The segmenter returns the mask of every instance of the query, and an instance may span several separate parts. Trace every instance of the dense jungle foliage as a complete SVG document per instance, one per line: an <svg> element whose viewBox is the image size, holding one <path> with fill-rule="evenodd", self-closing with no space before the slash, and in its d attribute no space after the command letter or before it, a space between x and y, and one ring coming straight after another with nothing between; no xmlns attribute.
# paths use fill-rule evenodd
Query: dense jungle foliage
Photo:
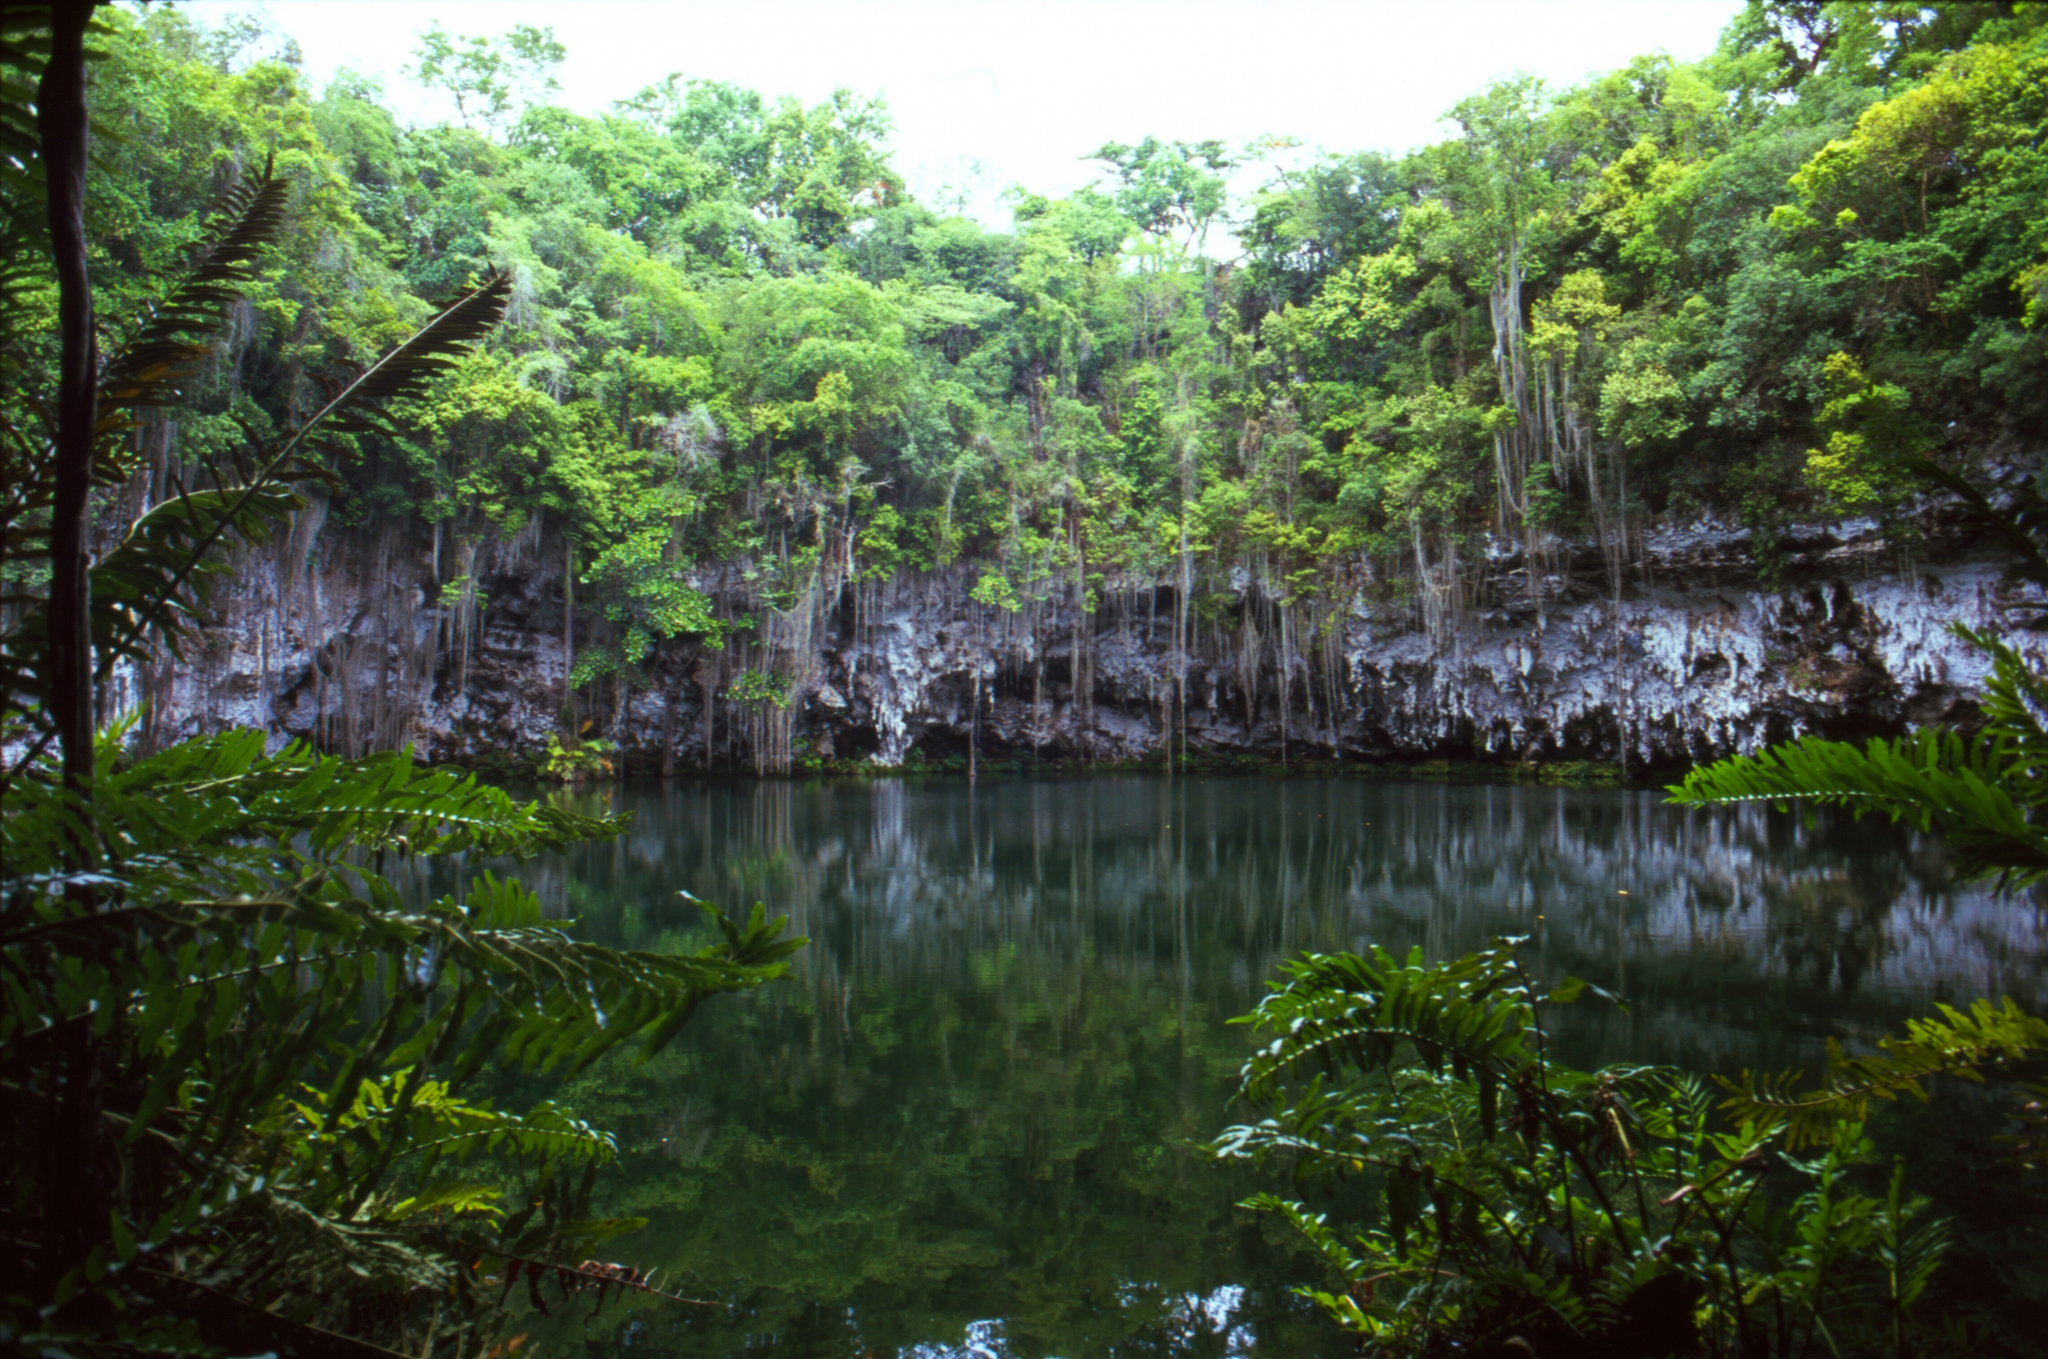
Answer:
<svg viewBox="0 0 2048 1359"><path fill-rule="evenodd" d="M432 30L409 70L446 99L447 122L408 127L355 75L309 89L289 40L249 23L210 31L176 10L115 11L91 95L104 133L90 181L93 263L108 315L131 314L196 239L218 194L271 159L292 190L287 241L266 261L198 407L147 431L160 481L257 431L288 427L349 372L495 266L514 279L507 324L405 414L411 437L361 436L328 517L426 540L455 630L479 608L478 545L519 540L568 569L564 636L582 683L610 673L629 684L736 634L762 704L802 676L816 623L854 585L950 564L992 616L1042 605L1171 598L1182 655L1248 583L1265 635L1306 654L1358 596L1433 624L1471 603L1484 570L1520 572L1528 594L1594 544L1618 577L1647 527L1711 513L1748 524L1765 573L1787 522L1856 514L1897 523L1916 490L1897 459L1935 451L1962 466L2038 432L2048 353L2034 321L2048 283L2043 12L2030 5L1755 2L1701 62L1650 56L1566 90L1509 79L1450 109L1445 140L1407 155L1147 140L1101 146L1097 184L1057 200L1017 186L1006 232L912 199L890 162L886 105L844 91L815 106L678 75L585 117L547 102L561 49L544 30L473 39ZM1225 192L1254 166L1266 181L1248 200Z"/></svg>
<svg viewBox="0 0 2048 1359"><path fill-rule="evenodd" d="M423 905L385 876L387 860L551 851L620 834L622 822L529 805L396 752L352 760L238 731L145 750L95 695L123 662L186 663L228 543L263 544L305 511L430 541L443 608L475 613L479 547L517 538L562 554L565 646L581 678L636 675L673 640L762 639L742 700L775 703L813 619L850 584L959 563L990 610L1175 586L1183 648L1203 596L1240 571L1301 636L1361 591L1434 622L1468 603L1479 563L1518 564L1534 595L1576 542L1599 545L1616 580L1652 517L1731 513L1757 529L1760 568L1790 515L1867 513L1904 531L1915 454L2017 448L2038 422L2044 25L2031 7L1756 4L1696 67L1652 58L1568 92L1511 80L1458 106L1455 138L1409 156L1286 162L1281 146L1105 144L1101 185L1055 202L1019 189L1008 235L916 206L888 165L884 106L842 94L815 108L677 78L589 119L544 103L560 51L546 31L423 39L414 73L451 98L453 123L402 129L364 82L343 76L314 99L260 26L206 31L173 10L107 13L86 80L86 4L0 12L0 312L5 324L0 666L0 1076L12 1194L0 1208L0 1346L34 1354L475 1352L504 1331L504 1301L653 1290L637 1270L586 1256L634 1221L591 1217L591 1184L618 1144L556 1103L505 1111L461 1092L492 1061L574 1074L630 1041L654 1059L709 996L770 981L800 944L760 908L690 955L579 943L521 885L482 873ZM1647 1287L1690 1329L1627 1335L1631 1352L1808 1350L1824 1332L1822 1274L1854 1252L1859 1321L1895 1354L1938 1251L1907 1196L1803 1199L1765 1227L1802 1235L1769 1284L1812 1316L1768 1334L1739 1313L1760 1295L1733 1265L1739 1233L1685 1202L1770 1214L1748 1177L1768 1144L1854 1158L1868 1101L2039 1052L2045 1030L2014 1007L1945 1013L1863 1058L1836 1057L1819 1091L1749 1082L1724 1103L1744 1124L1702 1152L1706 1104L1658 1075L1632 1113L1621 1081L1529 1067L1536 996L1506 953L1438 968L1351 959L1274 1002L1305 1007L1266 1080L1286 1152L1363 1163L1337 1133L1380 1139L1426 1067L1440 1117L1401 1118L1381 1237L1317 1244L1354 1286L1381 1264L1432 1280L1453 1249L1507 1290L1505 1319L1644 1318ZM1915 796L1966 786L1975 869L2039 872L2040 680L2009 656L1985 735L1848 751L1816 744L1688 786L1693 797L1869 797L1954 836ZM1442 1289L1324 1301L1441 1349ZM1341 1119L1290 1083L1296 1056L1353 1058ZM1626 1182L1637 1203L1560 1252L1543 1232ZM1223 176L1254 155L1274 156L1270 188L1233 208ZM1692 1231L1679 1260L1654 1233L1675 1216ZM1229 264L1205 254L1227 226L1244 248ZM1475 1226L1492 1189L1516 1222Z"/></svg>
<svg viewBox="0 0 2048 1359"><path fill-rule="evenodd" d="M588 1255L629 1223L592 1218L590 1189L617 1144L551 1100L518 1111L465 1097L461 1088L490 1062L575 1071L629 1039L656 1055L711 996L768 982L800 944L758 906L743 923L707 908L719 938L691 953L614 950L576 940L519 882L479 871L433 902L408 901L386 869L470 851L518 858L620 833L625 820L520 804L464 775L415 767L409 750L346 761L245 730L139 751L131 713L94 720L109 674L144 653L186 665L203 609L234 548L258 545L308 505L337 433L398 430L381 407L416 396L503 318L510 282L494 272L289 424L215 450L100 551L93 544L92 505L117 504L143 479L150 423L182 410L285 223L288 185L266 173L245 177L217 200L192 261L159 270L150 303L118 337L98 322L86 225L92 118L87 83L94 3L0 9L0 334L47 338L54 372L0 350L0 578L44 587L11 594L0 638L0 1103L0 1156L10 1175L0 1206L0 1353L25 1355L278 1354L297 1357L481 1352L508 1318L504 1298L523 1280L528 1301L653 1289L641 1272Z"/></svg>

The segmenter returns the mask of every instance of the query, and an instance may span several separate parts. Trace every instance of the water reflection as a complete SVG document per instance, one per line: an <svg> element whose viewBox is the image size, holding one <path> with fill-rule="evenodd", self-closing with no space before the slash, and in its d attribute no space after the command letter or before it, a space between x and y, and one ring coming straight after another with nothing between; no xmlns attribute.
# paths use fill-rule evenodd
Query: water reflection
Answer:
<svg viewBox="0 0 2048 1359"><path fill-rule="evenodd" d="M2004 993L2043 999L2048 922L2041 905L1950 885L1938 847L1886 827L1766 812L1681 813L1647 792L1121 776L1097 780L684 785L617 796L636 821L624 839L523 871L553 909L582 918L586 936L639 948L691 943L695 918L677 888L735 907L762 898L813 939L788 982L706 1011L676 1050L645 1066L610 1065L571 1093L578 1110L619 1131L629 1153L612 1208L652 1219L628 1249L674 1289L724 1307L611 1310L589 1335L645 1352L972 1355L1211 1354L1330 1348L1327 1331L1283 1290L1305 1267L1270 1227L1231 1208L1246 1189L1180 1147L1221 1125L1247 1034L1225 1022L1254 1005L1277 961L1304 950L1381 945L1447 957L1506 933L1527 934L1538 971L1581 974L1630 996L1632 1013L1587 1008L1559 1026L1579 1061L1623 1056L1719 1069L1806 1061L1826 1036L1871 1034L1941 1001Z"/></svg>

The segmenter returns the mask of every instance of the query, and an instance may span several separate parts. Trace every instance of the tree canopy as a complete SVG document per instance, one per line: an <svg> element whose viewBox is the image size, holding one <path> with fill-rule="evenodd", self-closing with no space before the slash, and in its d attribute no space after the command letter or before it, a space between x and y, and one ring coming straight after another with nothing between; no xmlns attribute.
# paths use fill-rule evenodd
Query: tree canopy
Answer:
<svg viewBox="0 0 2048 1359"><path fill-rule="evenodd" d="M1711 513L1747 524L1761 569L1790 523L1861 514L1894 523L1914 493L1897 460L1932 453L1959 467L2035 436L2044 417L2042 76L2048 45L2038 12L1987 4L1902 13L1884 4L1755 1L1700 62L1651 55L1567 89L1520 77L1478 91L1449 112L1449 138L1404 156L1144 139L1098 149L1099 184L1057 200L1017 187L1007 232L915 202L890 164L886 105L843 91L813 106L678 74L588 116L548 103L560 46L542 29L480 37L430 30L411 70L452 102L449 122L407 127L360 76L308 89L289 45L248 26L212 32L176 10L113 14L93 86L95 115L111 134L90 174L90 245L113 306L142 303L152 273L191 247L212 196L265 157L292 189L288 230L176 439L175 457L201 456L244 421L277 428L464 283L502 266L515 281L507 322L397 439L365 435L341 472L334 522L408 525L445 546L437 561L531 525L564 544L588 599L575 649L600 670L640 674L667 640L723 636L691 573L711 565L759 585L757 610L830 594L834 583L972 559L1036 599L1081 605L1183 579L1190 617L1241 583L1314 627L1341 600L1409 611L1463 599L1507 543L1535 592L1576 543L1605 543L1616 571L1651 522ZM1257 161L1272 175L1249 199L1229 195L1225 175ZM30 368L51 362L27 333L10 342Z"/></svg>

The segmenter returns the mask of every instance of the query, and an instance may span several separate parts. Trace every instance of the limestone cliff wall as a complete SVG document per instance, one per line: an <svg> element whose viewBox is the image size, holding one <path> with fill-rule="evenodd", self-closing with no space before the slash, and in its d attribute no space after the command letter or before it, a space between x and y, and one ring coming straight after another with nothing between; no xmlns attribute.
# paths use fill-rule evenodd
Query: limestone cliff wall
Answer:
<svg viewBox="0 0 2048 1359"><path fill-rule="evenodd" d="M1805 732L1858 737L1969 714L1987 667L1948 630L1952 622L2011 631L2038 613L2032 598L2004 581L2002 563L1964 530L1931 533L1920 560L1904 562L1864 524L1798 534L1779 587L1758 584L1742 532L1709 526L1652 532L1617 592L1596 559L1531 586L1517 559L1503 558L1471 608L1427 631L1411 611L1360 598L1326 616L1316 636L1279 643L1223 618L1197 633L1184 666L1176 660L1169 591L1113 591L1080 623L1058 603L1013 616L968 601L965 576L904 577L822 608L788 720L794 753L899 764L914 753L1063 758L1133 759L1173 748L1292 757L1586 759L1665 764L1748 750ZM430 759L469 762L542 749L561 719L566 677L560 569L536 539L496 544L457 564L387 533L320 534L317 518L241 565L189 665L121 677L114 702L151 701L143 739L158 741L235 724L348 750L410 742ZM607 689L580 715L643 767L751 764L748 726L720 695L736 664L673 643L641 687ZM480 582L475 602L444 583L464 576ZM1240 577L1240 605L1251 606L1256 587Z"/></svg>

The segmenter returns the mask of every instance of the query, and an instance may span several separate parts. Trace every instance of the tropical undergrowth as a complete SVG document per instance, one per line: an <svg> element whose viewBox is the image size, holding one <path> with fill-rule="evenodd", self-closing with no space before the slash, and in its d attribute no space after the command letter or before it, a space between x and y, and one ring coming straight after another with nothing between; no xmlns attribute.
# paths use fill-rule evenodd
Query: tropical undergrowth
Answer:
<svg viewBox="0 0 2048 1359"><path fill-rule="evenodd" d="M759 907L743 922L707 907L717 938L689 955L623 951L583 943L518 882L474 872L450 895L420 903L394 882L417 859L534 855L619 834L625 821L522 803L458 773L418 769L404 750L349 759L235 730L144 752L132 714L110 710L110 679L137 666L183 664L204 638L207 602L241 553L287 529L364 438L400 432L383 407L417 398L502 321L512 287L503 274L482 275L283 429L253 425L152 482L145 430L188 403L287 220L285 183L265 173L228 186L195 255L130 316L97 317L83 216L90 124L85 88L92 6L10 7L0 17L0 359L0 579L11 587L0 617L0 1107L0 1158L10 1178L0 1209L0 1351L26 1355L248 1354L478 1356L501 1340L511 1297L544 1310L564 1297L660 1291L636 1270L591 1255L632 1223L592 1218L594 1175L616 1152L611 1138L554 1102L503 1110L464 1093L487 1063L572 1073L625 1043L658 1052L712 995L759 986L802 944ZM93 510L140 501L125 530L95 545ZM48 329L56 372L23 363L16 335Z"/></svg>
<svg viewBox="0 0 2048 1359"><path fill-rule="evenodd" d="M1291 964L1249 1020L1268 1040L1245 1065L1243 1094L1265 1117L1228 1129L1211 1147L1219 1158L1287 1162L1299 1186L1363 1176L1377 1210L1362 1221L1338 1221L1298 1199L1268 1192L1247 1203L1289 1221L1322 1255L1330 1280L1301 1289L1373 1354L1567 1354L1656 1359L1667 1356L1962 1353L1968 1336L1920 1315L1951 1233L1910 1186L1906 1162L1877 1167L1866 1123L1872 1100L1925 1094L1935 1075L1996 1072L2048 1049L2048 1024L2008 1003L1945 1011L1859 1057L1834 1050L1826 1076L1810 1090L1796 1077L1712 1079L1665 1067L1619 1064L1586 1073L1557 1062L1546 1049L1546 1012L1598 990L1574 979L1547 986L1529 975L1506 939L1492 949L1439 965L1384 953L1311 955ZM2016 1156L2038 1160L2037 1129L2023 1126Z"/></svg>
<svg viewBox="0 0 2048 1359"><path fill-rule="evenodd" d="M7 789L0 1079L14 1108L0 1143L14 1174L5 1251L15 1284L0 1317L8 1342L49 1353L246 1352L358 1340L411 1353L477 1352L504 1324L506 1291L522 1306L651 1285L600 1253L601 1244L639 1224L592 1214L596 1172L617 1153L611 1136L550 1101L519 1111L466 1100L462 1090L488 1063L561 1074L579 1070L624 1042L657 1052L712 994L759 985L797 944L759 910L743 925L713 911L721 942L687 956L613 950L581 942L516 881L479 873L458 893L415 903L377 867L466 854L525 856L618 833L624 823L528 804L453 773L417 771L402 752L348 761L294 747L266 756L260 732L233 731L123 763L117 727L102 740L89 824L71 791L30 771ZM76 867L76 836L89 825L94 864Z"/></svg>
<svg viewBox="0 0 2048 1359"><path fill-rule="evenodd" d="M1904 1096L1926 1100L1937 1078L2002 1079L2016 1095L2007 1174L2037 1167L2048 1154L2048 1087L2037 1080L2048 1024L2010 998L1941 1008L1863 1052L1832 1040L1818 1081L1795 1072L1707 1077L1668 1068L1622 1064L1582 1073L1556 1062L1546 1041L1546 1011L1599 991L1578 980L1543 984L1523 969L1512 941L1449 963L1371 954L1312 955L1292 964L1248 1021L1270 1039L1245 1065L1242 1092L1266 1117L1228 1130L1213 1146L1218 1157L1288 1160L1299 1182L1369 1176L1377 1213L1362 1222L1333 1221L1295 1199L1263 1194L1251 1206L1282 1215L1326 1260L1332 1283L1303 1289L1374 1354L1565 1353L1648 1359L1669 1355L1896 1355L1976 1352L1967 1328L1922 1314L1952 1232L1913 1190L1911 1160L1873 1167L1872 1110ZM2012 639L1956 628L1991 663L1975 731L1933 728L1860 746L1813 737L1697 770L1670 792L1690 807L1757 801L1841 806L1939 836L1957 872L2014 892L2048 877L2048 679ZM2014 576L2048 589L2040 498L2026 494L2003 506L1939 468L1913 470L1958 495L2014 553Z"/></svg>

